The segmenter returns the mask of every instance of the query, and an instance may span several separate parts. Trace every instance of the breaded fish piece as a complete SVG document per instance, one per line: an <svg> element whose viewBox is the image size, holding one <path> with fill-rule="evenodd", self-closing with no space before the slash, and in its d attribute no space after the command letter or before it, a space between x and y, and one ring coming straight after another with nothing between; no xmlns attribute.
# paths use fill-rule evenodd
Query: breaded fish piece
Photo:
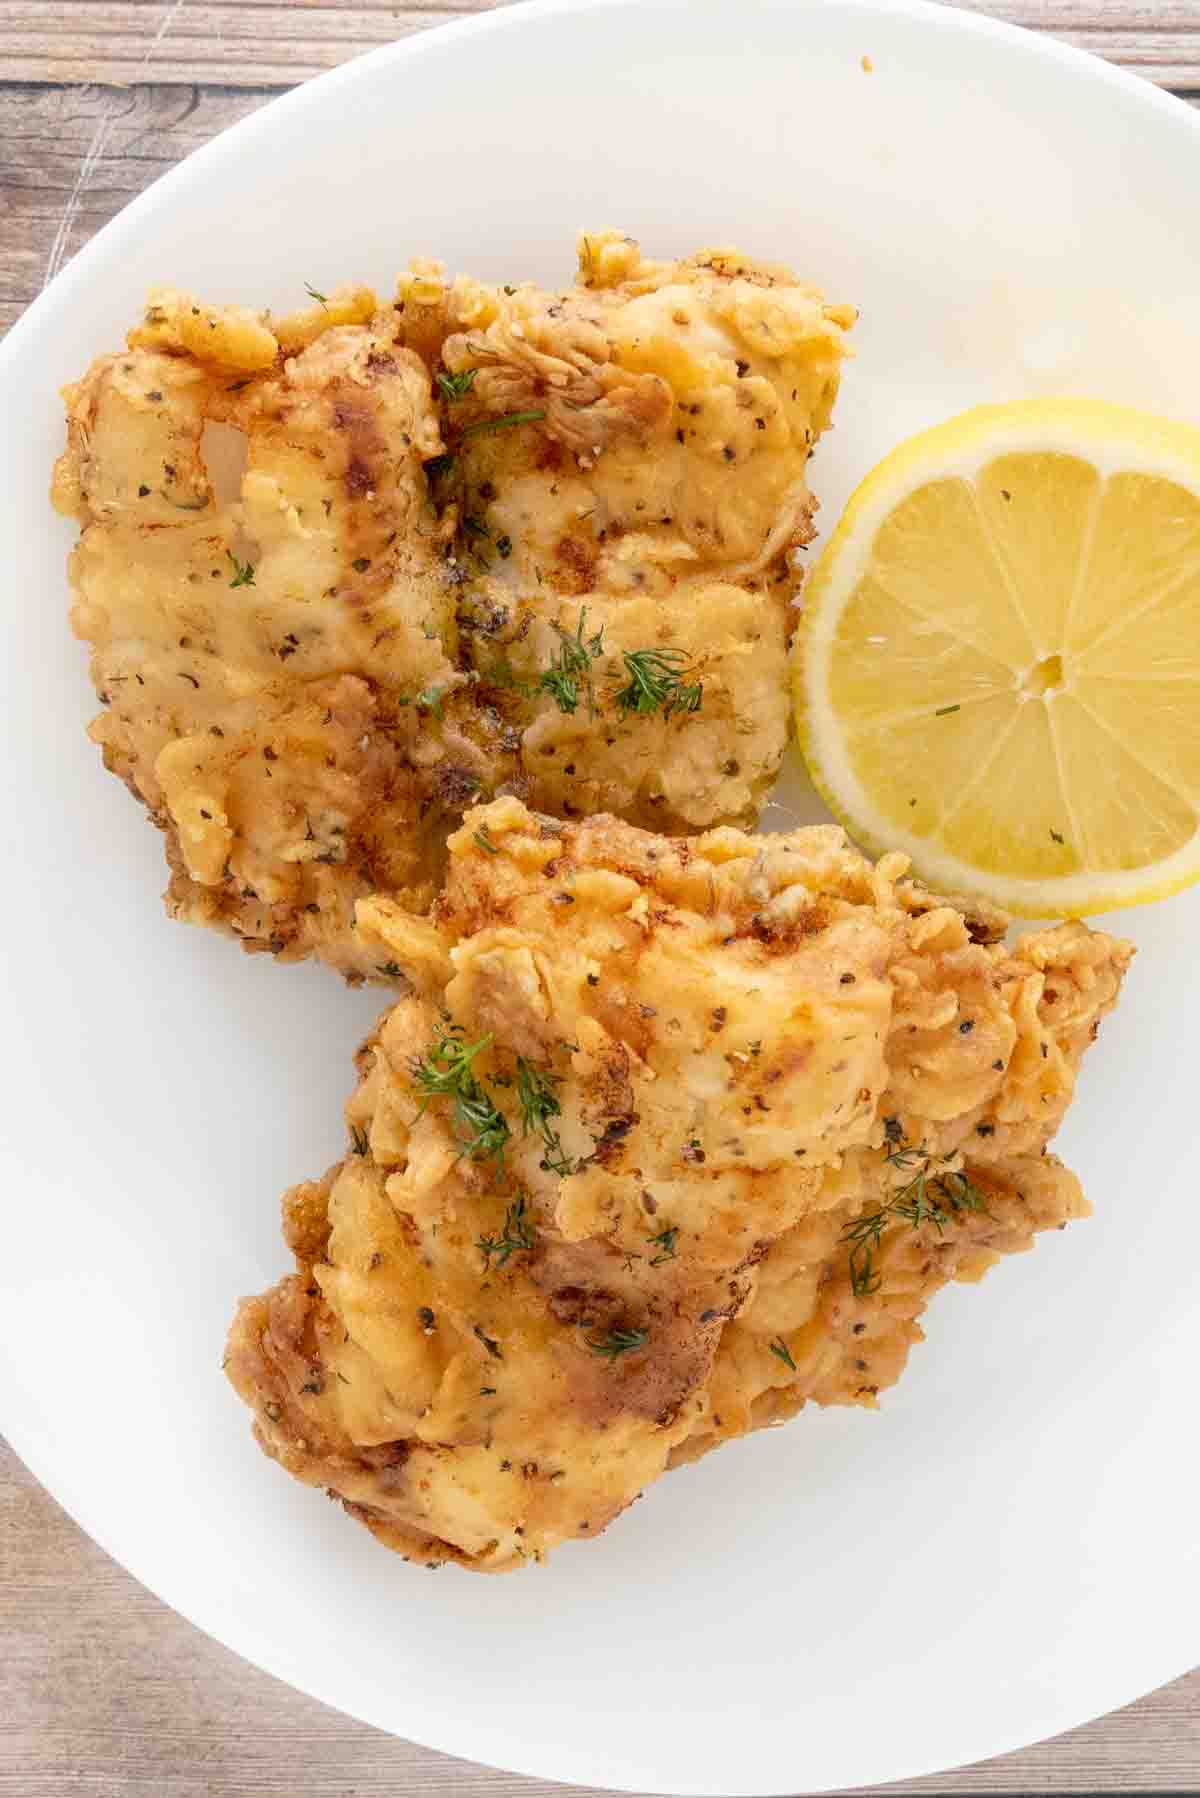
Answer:
<svg viewBox="0 0 1200 1798"><path fill-rule="evenodd" d="M1067 1107L1081 1054L1116 997L1131 947L1073 924L1005 949L1001 915L942 901L906 880L903 856L870 865L833 826L756 839L725 827L689 841L663 838L608 818L563 825L507 798L472 811L451 841L447 887L426 921L383 899L360 907L363 933L401 966L414 991L379 1022L358 1058L360 1083L347 1108L351 1152L321 1180L287 1194L284 1225L298 1271L238 1311L226 1363L265 1450L300 1480L329 1489L387 1545L418 1561L500 1571L602 1529L667 1467L806 1403L868 1403L899 1375L929 1295L1085 1210L1075 1180L1041 1152Z"/></svg>
<svg viewBox="0 0 1200 1798"><path fill-rule="evenodd" d="M878 1102L884 1137L878 1148L854 1151L826 1179L839 1198L775 1241L759 1265L754 1296L724 1332L708 1389L710 1407L702 1427L672 1458L690 1460L734 1435L791 1417L808 1401L876 1407L878 1394L899 1379L912 1347L925 1339L918 1320L932 1296L951 1280L976 1282L1004 1255L1033 1248L1035 1234L1091 1214L1076 1177L1045 1149L1069 1108L1082 1057L1117 998L1133 948L1075 922L1030 934L1008 952L964 944L959 914L949 909L909 925L910 951L892 963L893 1007L887 1046L889 1084Z"/></svg>
<svg viewBox="0 0 1200 1798"><path fill-rule="evenodd" d="M56 502L85 525L72 562L74 631L92 646L92 676L105 709L90 728L108 767L122 777L166 833L174 915L232 930L248 946L291 957L316 952L347 971L362 970L351 936L354 903L380 889L417 908L428 905L440 879L444 837L485 777L487 732L477 727L469 737L421 705L463 681L447 653L454 622L421 461L441 445L425 367L372 325L333 326L294 357L248 377L233 358L267 353L249 326L231 348L229 322L213 335L226 360L216 363L154 347L100 359L68 397L71 441L56 473ZM246 466L231 501L218 501L206 461L205 428L213 419L244 431Z"/></svg>
<svg viewBox="0 0 1200 1798"><path fill-rule="evenodd" d="M284 319L156 290L124 353L102 357L67 394L68 445L55 471L54 503L84 527L71 564L74 631L91 646L93 681L105 709L90 729L104 756L166 833L172 914L236 933L246 947L290 959L316 954L355 979L393 977L353 937L355 902L380 891L414 914L427 910L443 878L446 837L474 801L510 791L563 816L602 808L681 831L755 816L787 742L790 546L804 540L812 505L803 470L836 391L847 314L781 274L720 264L642 265L635 245L605 242L597 273L571 297L408 279L394 307L351 287ZM722 420L719 452L697 424L681 450L683 405ZM525 413L507 411L526 325ZM222 482L217 463L241 447L246 467ZM692 295L695 317L678 324L678 294ZM534 352L534 322L560 356ZM479 340L458 327L479 312Z"/></svg>
<svg viewBox="0 0 1200 1798"><path fill-rule="evenodd" d="M571 818L605 811L666 832L755 821L779 767L788 732L787 660L802 551L815 535L807 463L832 414L854 309L832 303L784 269L719 249L676 262L649 262L631 238L610 232L580 238L577 285L554 293L530 284L493 288L422 263L400 279L397 304L402 337L438 369L438 394L448 452L436 467L433 492L458 531L457 556L467 579L459 612L464 654L501 712L534 686L536 708L516 702L522 730L523 796L534 808ZM674 685L703 693L695 712L669 704L633 710L639 678L625 658L664 653ZM536 686L574 642L576 663L596 644L586 675L588 703L563 704L561 688Z"/></svg>

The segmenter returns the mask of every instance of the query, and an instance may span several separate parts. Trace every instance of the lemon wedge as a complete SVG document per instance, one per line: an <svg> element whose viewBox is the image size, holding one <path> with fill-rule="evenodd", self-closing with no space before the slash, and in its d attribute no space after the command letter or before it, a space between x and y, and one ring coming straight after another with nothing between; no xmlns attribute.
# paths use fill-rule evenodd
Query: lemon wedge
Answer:
<svg viewBox="0 0 1200 1798"><path fill-rule="evenodd" d="M821 795L858 841L872 851L904 850L923 879L945 890L982 893L1019 916L1076 917L1161 898L1200 877L1200 431L1102 402L1048 399L976 408L901 444L858 487L813 573L797 642L795 693L801 746Z"/></svg>

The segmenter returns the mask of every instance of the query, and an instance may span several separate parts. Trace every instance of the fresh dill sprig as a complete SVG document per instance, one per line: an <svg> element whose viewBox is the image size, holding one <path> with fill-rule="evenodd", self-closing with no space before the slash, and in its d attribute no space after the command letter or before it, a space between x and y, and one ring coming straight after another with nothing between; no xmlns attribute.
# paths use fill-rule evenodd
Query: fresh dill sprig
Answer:
<svg viewBox="0 0 1200 1798"><path fill-rule="evenodd" d="M906 1142L902 1135L894 1140L889 1134L888 1139L890 1146L884 1158L886 1163L898 1167L903 1171L910 1168L927 1164L928 1157L923 1147L919 1148Z"/></svg>
<svg viewBox="0 0 1200 1798"><path fill-rule="evenodd" d="M554 1173L564 1179L577 1172L584 1165L583 1161L574 1159L564 1150L559 1133L547 1124L543 1128L545 1150L539 1165L541 1169Z"/></svg>
<svg viewBox="0 0 1200 1798"><path fill-rule="evenodd" d="M653 1267L675 1258L678 1252L677 1248L678 1226L668 1226L649 1238L650 1245L658 1247L659 1252L651 1258L649 1265Z"/></svg>
<svg viewBox="0 0 1200 1798"><path fill-rule="evenodd" d="M481 1237L476 1245L483 1255L486 1268L490 1271L493 1255L498 1267L504 1267L513 1253L532 1250L535 1243L535 1231L526 1195L521 1192L507 1207L501 1235Z"/></svg>
<svg viewBox="0 0 1200 1798"><path fill-rule="evenodd" d="M596 713L592 664L603 652L603 628L589 637L585 635L586 607L581 609L575 635L571 636L556 623L552 626L561 642L557 658L536 682L533 692L546 692L553 698L559 711L565 715L574 713L578 707L581 691L586 692L590 717L594 718Z"/></svg>
<svg viewBox="0 0 1200 1798"><path fill-rule="evenodd" d="M446 451L425 461L423 468L428 481L436 485L458 471L458 449L466 440L474 436L498 432L545 419L544 409L533 409L480 420L453 433L451 442ZM455 402L464 397L473 383L477 371L472 369L457 375L438 373L436 379L440 390L448 401ZM510 551L500 550L502 556Z"/></svg>
<svg viewBox="0 0 1200 1798"><path fill-rule="evenodd" d="M587 1345L594 1353L614 1362L623 1354L641 1347L648 1339L649 1331L638 1328L628 1329L610 1328L602 1338L595 1339L587 1338Z"/></svg>
<svg viewBox="0 0 1200 1798"><path fill-rule="evenodd" d="M517 1094L522 1116L523 1132L526 1136L535 1130L543 1130L547 1120L561 1115L561 1104L554 1090L555 1086L561 1083L561 1077L548 1071L542 1072L521 1057L517 1059Z"/></svg>
<svg viewBox="0 0 1200 1798"><path fill-rule="evenodd" d="M940 1234L965 1211L987 1215L986 1195L959 1171L932 1171L935 1158L923 1147L901 1141L891 1147L883 1160L905 1172L915 1170L912 1177L887 1203L850 1221L842 1230L842 1240L849 1244L849 1270L852 1292L859 1297L868 1296L881 1288L881 1277L874 1266L885 1228L894 1221L907 1222L914 1230L929 1223Z"/></svg>
<svg viewBox="0 0 1200 1798"><path fill-rule="evenodd" d="M797 1366L787 1345L782 1337L777 1337L768 1344L771 1353L783 1362L793 1372L797 1372Z"/></svg>
<svg viewBox="0 0 1200 1798"><path fill-rule="evenodd" d="M869 1249L852 1249L849 1258L849 1270L852 1292L855 1297L868 1297L878 1291L882 1284L882 1276L875 1272L872 1253Z"/></svg>
<svg viewBox="0 0 1200 1798"><path fill-rule="evenodd" d="M474 383L478 372L474 367L455 373L448 373L444 371L438 371L435 378L438 387L446 400L453 403L461 400L468 394Z"/></svg>
<svg viewBox="0 0 1200 1798"><path fill-rule="evenodd" d="M494 1157L502 1169L505 1147L511 1134L507 1121L475 1077L472 1065L477 1056L493 1042L491 1032L472 1044L465 1043L460 1026L449 1025L435 1038L424 1059L412 1065L413 1081L422 1096L420 1116L435 1097L448 1097L453 1100L456 1133L462 1146L462 1155L476 1162Z"/></svg>
<svg viewBox="0 0 1200 1798"><path fill-rule="evenodd" d="M242 562L230 551L226 551L227 557L234 569L234 577L229 584L231 588L236 588L255 585L255 567L248 561Z"/></svg>
<svg viewBox="0 0 1200 1798"><path fill-rule="evenodd" d="M616 693L616 703L622 716L650 714L660 710L667 719L677 712L694 713L701 708L703 697L702 682L685 683L683 673L690 665L690 658L682 650L666 648L624 652L622 659L629 678L628 684Z"/></svg>
<svg viewBox="0 0 1200 1798"><path fill-rule="evenodd" d="M464 428L461 434L463 438L496 432L543 420L545 416L544 408L515 412L479 421Z"/></svg>
<svg viewBox="0 0 1200 1798"><path fill-rule="evenodd" d="M473 1080L472 1063L495 1040L490 1032L471 1045L462 1040L464 1034L461 1025L448 1024L434 1041L424 1060L414 1063L412 1072L415 1084L424 1096L423 1111L429 1099L439 1096L453 1096L459 1091L464 1081Z"/></svg>
<svg viewBox="0 0 1200 1798"><path fill-rule="evenodd" d="M519 1056L517 1066L517 1092L525 1136L536 1130L541 1132L545 1149L539 1166L563 1179L578 1171L581 1164L565 1152L559 1133L550 1120L561 1116L561 1103L554 1088L561 1083L561 1077L549 1071L539 1070Z"/></svg>
<svg viewBox="0 0 1200 1798"><path fill-rule="evenodd" d="M507 1121L487 1094L473 1082L470 1088L455 1095L455 1115L464 1156L478 1162L494 1158L502 1169L505 1148L511 1134Z"/></svg>
<svg viewBox="0 0 1200 1798"><path fill-rule="evenodd" d="M313 300L317 302L323 307L327 307L328 300L328 296L316 289L310 283L304 282L305 290Z"/></svg>
<svg viewBox="0 0 1200 1798"><path fill-rule="evenodd" d="M480 670L480 679L490 686L529 695L537 689L537 683L528 681L519 675L506 657L499 657L487 667Z"/></svg>

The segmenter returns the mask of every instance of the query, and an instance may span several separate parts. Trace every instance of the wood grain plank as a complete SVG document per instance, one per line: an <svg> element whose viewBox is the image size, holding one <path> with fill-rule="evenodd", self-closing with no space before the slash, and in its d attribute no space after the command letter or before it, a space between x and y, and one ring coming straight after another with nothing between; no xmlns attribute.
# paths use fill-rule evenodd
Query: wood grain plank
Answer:
<svg viewBox="0 0 1200 1798"><path fill-rule="evenodd" d="M230 0L210 5L201 0L102 0L6 0L0 11L0 78L21 82L127 84L140 81L223 84L249 88L292 84L341 63L362 52L450 18L488 10L493 0L406 0L402 3L349 4L347 0L297 0L290 4L271 4L264 0Z"/></svg>
<svg viewBox="0 0 1200 1798"><path fill-rule="evenodd" d="M1200 7L1195 0L1125 0L1116 5L1109 0L954 0L964 9L986 14L1026 28L1048 32L1080 48L1125 67L1158 84L1179 91L1200 90Z"/></svg>
<svg viewBox="0 0 1200 1798"><path fill-rule="evenodd" d="M60 266L135 196L188 153L271 98L263 92L196 89L188 86L148 85L116 90L96 86L61 88L17 84L0 87L0 245L0 336L42 288L52 259Z"/></svg>
<svg viewBox="0 0 1200 1798"><path fill-rule="evenodd" d="M6 0L0 11L0 80L121 84L139 81L224 84L251 88L292 83L439 20L487 9L491 0L296 0L118 0ZM1190 0L998 0L962 0L966 7L1056 34L1171 87L1200 90L1200 9Z"/></svg>
<svg viewBox="0 0 1200 1798"><path fill-rule="evenodd" d="M0 1798L586 1798L601 1794L475 1767L396 1739L340 1716L247 1665L165 1608L82 1534L0 1440L0 1673L4 1720L0 1730ZM1081 1731L981 1766L886 1788L895 1794L1196 1792L1200 1787L1200 1671Z"/></svg>
<svg viewBox="0 0 1200 1798"><path fill-rule="evenodd" d="M0 337L41 290L66 211L69 215L54 258L58 266L70 258L105 222L162 173L220 131L267 102L270 92L223 88L216 89L157 83L112 90L97 85L55 88L33 83L0 85L0 242ZM79 179L86 158L86 179Z"/></svg>

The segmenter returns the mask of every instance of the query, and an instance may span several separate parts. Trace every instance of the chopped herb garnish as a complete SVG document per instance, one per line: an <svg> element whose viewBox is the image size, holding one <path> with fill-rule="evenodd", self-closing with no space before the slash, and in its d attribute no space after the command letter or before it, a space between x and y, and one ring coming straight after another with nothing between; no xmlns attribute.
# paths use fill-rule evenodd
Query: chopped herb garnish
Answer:
<svg viewBox="0 0 1200 1798"><path fill-rule="evenodd" d="M473 838L476 844L486 853L493 856L499 853L498 847L492 839L486 824L479 827L473 834Z"/></svg>
<svg viewBox="0 0 1200 1798"><path fill-rule="evenodd" d="M559 1133L549 1121L561 1115L561 1105L555 1090L562 1078L549 1071L541 1071L522 1058L517 1059L517 1090L525 1136L540 1129L545 1146L540 1168L565 1178L576 1172L581 1164L565 1153Z"/></svg>
<svg viewBox="0 0 1200 1798"><path fill-rule="evenodd" d="M797 1367L791 1353L782 1337L776 1337L769 1345L770 1352L784 1363L793 1372L798 1372Z"/></svg>
<svg viewBox="0 0 1200 1798"><path fill-rule="evenodd" d="M458 402L468 394L476 379L477 369L471 368L457 373L438 371L435 378L440 391L449 402Z"/></svg>
<svg viewBox="0 0 1200 1798"><path fill-rule="evenodd" d="M544 408L525 411L519 411L480 421L466 427L461 434L464 438L476 435L496 432L529 423L541 421L545 418Z"/></svg>
<svg viewBox="0 0 1200 1798"><path fill-rule="evenodd" d="M488 1336L480 1325L475 1325L472 1330L475 1335L485 1347L490 1357L497 1360L503 1360L503 1355L498 1341Z"/></svg>
<svg viewBox="0 0 1200 1798"><path fill-rule="evenodd" d="M882 1283L881 1276L874 1272L872 1254L869 1248L861 1250L852 1250L849 1259L849 1269L852 1292L855 1297L868 1297L878 1291Z"/></svg>
<svg viewBox="0 0 1200 1798"><path fill-rule="evenodd" d="M461 522L465 534L469 537L476 537L491 541L491 532L481 520L472 515L464 515Z"/></svg>
<svg viewBox="0 0 1200 1798"><path fill-rule="evenodd" d="M350 1125L350 1132L351 1145L353 1153L360 1156L366 1156L369 1148L369 1141L367 1132L356 1125Z"/></svg>
<svg viewBox="0 0 1200 1798"><path fill-rule="evenodd" d="M491 1100L481 1089L457 1093L455 1101L455 1113L464 1155L476 1161L494 1158L502 1167L505 1147L511 1134L508 1124Z"/></svg>
<svg viewBox="0 0 1200 1798"><path fill-rule="evenodd" d="M448 1097L453 1099L456 1129L463 1155L478 1162L493 1156L502 1167L504 1150L511 1133L508 1124L471 1071L474 1060L493 1040L490 1032L473 1044L464 1043L460 1026L450 1025L435 1039L423 1060L412 1064L413 1082L423 1096L419 1116L435 1097Z"/></svg>
<svg viewBox="0 0 1200 1798"><path fill-rule="evenodd" d="M534 1130L543 1130L547 1119L561 1115L561 1104L553 1088L560 1083L560 1077L548 1071L543 1073L519 1056L517 1064L517 1089L523 1124L523 1132L526 1136Z"/></svg>
<svg viewBox="0 0 1200 1798"><path fill-rule="evenodd" d="M693 713L700 709L703 698L703 683L685 684L682 675L690 664L690 658L681 650L668 648L625 652L622 659L630 682L615 695L618 708L623 715L647 715L660 710L669 718L674 712Z"/></svg>
<svg viewBox="0 0 1200 1798"><path fill-rule="evenodd" d="M866 1296L878 1290L882 1282L874 1267L874 1255L879 1250L884 1229L897 1220L906 1222L914 1229L931 1223L939 1234L965 1210L988 1216L985 1195L963 1172L933 1171L934 1158L924 1148L901 1142L890 1150L884 1160L905 1172L916 1169L913 1178L884 1205L853 1220L842 1230L842 1240L850 1244L849 1265L851 1284L855 1296Z"/></svg>
<svg viewBox="0 0 1200 1798"><path fill-rule="evenodd" d="M564 1179L577 1172L583 1165L583 1161L576 1161L565 1152L558 1133L548 1124L543 1127L543 1134L546 1146L544 1155L539 1165L543 1170L552 1172Z"/></svg>
<svg viewBox="0 0 1200 1798"><path fill-rule="evenodd" d="M518 1194L517 1198L507 1207L502 1233L497 1236L480 1237L476 1245L484 1257L485 1267L490 1270L492 1257L496 1257L496 1266L504 1267L513 1253L531 1250L535 1243L535 1230L528 1208L528 1202L525 1194Z"/></svg>
<svg viewBox="0 0 1200 1798"><path fill-rule="evenodd" d="M444 687L440 685L433 685L417 695L414 703L419 707L429 711L440 720L444 719L443 701Z"/></svg>
<svg viewBox="0 0 1200 1798"><path fill-rule="evenodd" d="M565 715L574 713L578 706L581 690L586 691L590 717L595 717L595 705L592 664L603 651L603 628L590 637L585 636L586 607L581 610L575 635L570 637L557 623L553 625L561 646L556 660L534 685L533 692L546 692L553 698L560 712Z"/></svg>
<svg viewBox="0 0 1200 1798"><path fill-rule="evenodd" d="M623 1354L641 1347L648 1339L649 1332L644 1329L624 1329L612 1328L600 1339L587 1338L587 1345L595 1353L613 1362Z"/></svg>
<svg viewBox="0 0 1200 1798"><path fill-rule="evenodd" d="M402 970L399 963L393 959L383 964L377 965L376 972L383 977L396 979L401 976Z"/></svg>
<svg viewBox="0 0 1200 1798"><path fill-rule="evenodd" d="M255 568L248 562L242 562L230 551L226 551L227 557L234 569L234 577L229 584L231 588L236 588L255 585Z"/></svg>
<svg viewBox="0 0 1200 1798"><path fill-rule="evenodd" d="M507 658L499 658L487 668L480 671L480 678L486 683L499 688L512 690L528 694L536 690L537 683L528 681L519 676Z"/></svg>
<svg viewBox="0 0 1200 1798"><path fill-rule="evenodd" d="M511 556L513 546L511 538L506 534L497 537L495 546L499 555L502 559L506 559Z"/></svg>
<svg viewBox="0 0 1200 1798"><path fill-rule="evenodd" d="M414 1065L414 1078L427 1099L440 1099L458 1092L464 1081L476 1078L471 1071L471 1063L491 1045L491 1032L486 1036L480 1036L479 1043L463 1043L462 1038L462 1025L453 1024L443 1026L443 1034L435 1038L424 1060Z"/></svg>
<svg viewBox="0 0 1200 1798"><path fill-rule="evenodd" d="M1052 828L1049 833L1051 838L1057 845L1063 845L1065 841L1064 836Z"/></svg>
<svg viewBox="0 0 1200 1798"><path fill-rule="evenodd" d="M956 703L935 710L934 716L939 717L954 714L961 710L961 705Z"/></svg>
<svg viewBox="0 0 1200 1798"><path fill-rule="evenodd" d="M655 1235L649 1238L649 1242L659 1249L659 1253L652 1257L649 1266L655 1266L675 1258L677 1254L678 1227L672 1226L665 1228Z"/></svg>
<svg viewBox="0 0 1200 1798"><path fill-rule="evenodd" d="M311 285L305 282L305 291L317 302L323 307L327 307L327 296L316 289Z"/></svg>

